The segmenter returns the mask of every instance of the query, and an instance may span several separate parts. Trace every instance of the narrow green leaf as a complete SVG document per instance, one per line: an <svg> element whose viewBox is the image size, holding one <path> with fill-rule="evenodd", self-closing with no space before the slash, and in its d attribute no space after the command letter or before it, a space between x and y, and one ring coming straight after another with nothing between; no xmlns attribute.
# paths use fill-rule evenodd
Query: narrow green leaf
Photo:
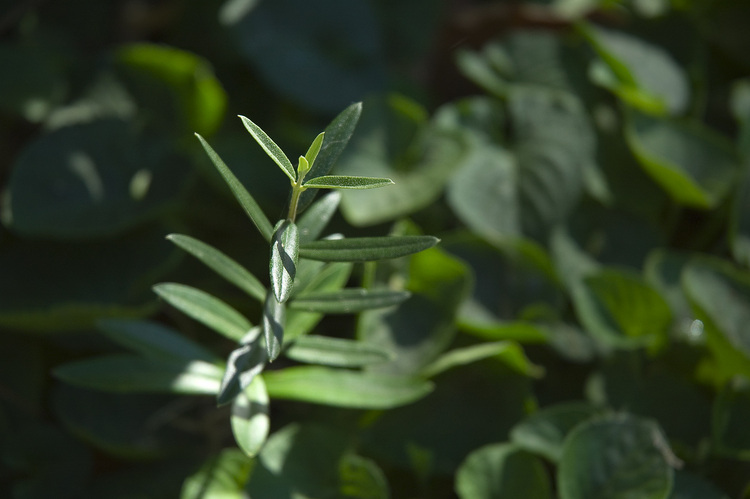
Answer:
<svg viewBox="0 0 750 499"><path fill-rule="evenodd" d="M312 178L303 184L305 188L334 189L365 189L376 188L394 184L393 180L386 178L363 177L357 176L336 176L331 175Z"/></svg>
<svg viewBox="0 0 750 499"><path fill-rule="evenodd" d="M331 219L339 205L341 198L341 193L336 191L332 191L317 201L309 208L304 213L297 221L300 244L302 244L316 240L321 234Z"/></svg>
<svg viewBox="0 0 750 499"><path fill-rule="evenodd" d="M265 366L266 353L260 341L253 341L248 344L243 345L231 352L227 361L227 365L217 397L217 405L221 406L233 401L242 391L246 389L257 375L260 374ZM260 334L260 328L253 328L257 330L256 334Z"/></svg>
<svg viewBox="0 0 750 499"><path fill-rule="evenodd" d="M297 174L297 182L300 182L306 176L310 169L310 165L308 161L304 156L300 156L298 161Z"/></svg>
<svg viewBox="0 0 750 499"><path fill-rule="evenodd" d="M135 352L154 359L171 360L200 360L215 363L219 360L215 355L198 344L188 339L172 329L155 322L148 321L117 319L106 319L96 324L110 339Z"/></svg>
<svg viewBox="0 0 750 499"><path fill-rule="evenodd" d="M290 303L290 308L313 312L332 314L337 313L341 314L358 312L363 310L387 307L401 303L410 297L410 293L405 291L377 290L370 290L359 288L348 288L333 292L315 293L306 293L293 299Z"/></svg>
<svg viewBox="0 0 750 499"><path fill-rule="evenodd" d="M531 377L540 377L545 372L543 368L532 363L526 356L522 347L518 343L507 341L491 343L485 343L457 349L450 351L422 369L421 374L426 377L433 377L450 369L486 359L496 357L516 371Z"/></svg>
<svg viewBox="0 0 750 499"><path fill-rule="evenodd" d="M252 326L247 319L233 308L222 301L198 289L185 285L173 283L162 283L153 287L154 291L166 301L189 316L230 339L240 341Z"/></svg>
<svg viewBox="0 0 750 499"><path fill-rule="evenodd" d="M403 405L416 401L432 391L433 385L426 381L408 377L366 372L360 372L311 366L286 368L282 370L265 372L263 376L270 398L276 398L303 401L333 406L367 409L386 409Z"/></svg>
<svg viewBox="0 0 750 499"><path fill-rule="evenodd" d="M362 103L358 102L349 106L336 117L326 128L324 132L325 136L319 153L315 162L312 166L309 176L312 178L327 175L331 170L334 164L348 143L353 133L362 112ZM298 211L303 211L312 201L316 192L308 190L301 195L298 207Z"/></svg>
<svg viewBox="0 0 750 499"><path fill-rule="evenodd" d="M228 185L236 198L262 235L269 242L273 232L273 227L255 200L212 148L199 134L196 134L204 149L213 163Z"/></svg>
<svg viewBox="0 0 750 499"><path fill-rule="evenodd" d="M313 166L318 155L321 149L325 135L325 132L321 132L313 141L305 155L306 160L311 167Z"/></svg>
<svg viewBox="0 0 750 499"><path fill-rule="evenodd" d="M199 360L187 361L175 361L160 360L133 355L109 355L65 364L54 370L55 376L68 383L92 389L113 392L129 393L133 392L214 394L218 392L222 375L222 369L216 365Z"/></svg>
<svg viewBox="0 0 750 499"><path fill-rule="evenodd" d="M269 413L269 399L262 376L256 376L247 388L235 398L232 408L230 421L233 434L238 445L247 456L254 457L259 453L268 436L270 426Z"/></svg>
<svg viewBox="0 0 750 499"><path fill-rule="evenodd" d="M391 237L371 237L323 240L315 241L302 245L300 249L300 257L309 259L325 261L345 261L349 262L364 261L371 261L395 258L419 252L434 246L440 241L436 238L431 236L393 236Z"/></svg>
<svg viewBox="0 0 750 499"><path fill-rule="evenodd" d="M268 360L271 362L277 358L280 352L283 341L285 322L285 305L277 300L273 292L268 292L265 302L262 321L262 325L267 351Z"/></svg>
<svg viewBox="0 0 750 499"><path fill-rule="evenodd" d="M382 347L358 341L314 335L306 335L299 338L285 351L285 355L291 359L301 362L341 367L359 367L384 362L392 359L392 353Z"/></svg>
<svg viewBox="0 0 750 499"><path fill-rule="evenodd" d="M541 460L513 444L503 443L488 445L474 451L466 458L456 473L455 489L460 499L501 499L506 498L547 499L552 497L548 474Z"/></svg>
<svg viewBox="0 0 750 499"><path fill-rule="evenodd" d="M293 165L281 149L260 127L244 116L239 116L247 130L264 150L282 170L289 178L293 183L296 179L296 174Z"/></svg>
<svg viewBox="0 0 750 499"><path fill-rule="evenodd" d="M203 242L189 236L177 234L171 234L166 238L197 258L203 263L228 281L244 291L249 295L262 302L265 298L266 290L259 280L241 265L217 249Z"/></svg>
<svg viewBox="0 0 750 499"><path fill-rule="evenodd" d="M271 253L269 267L271 286L276 299L281 303L286 302L292 294L298 261L299 249L299 236L296 224L287 219L277 223L271 243Z"/></svg>

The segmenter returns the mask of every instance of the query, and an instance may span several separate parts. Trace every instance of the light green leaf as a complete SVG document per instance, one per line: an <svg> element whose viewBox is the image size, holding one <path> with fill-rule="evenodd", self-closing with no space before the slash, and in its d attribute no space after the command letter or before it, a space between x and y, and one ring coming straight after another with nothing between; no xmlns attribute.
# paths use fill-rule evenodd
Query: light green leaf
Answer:
<svg viewBox="0 0 750 499"><path fill-rule="evenodd" d="M248 387L236 397L232 406L232 411L230 420L233 434L238 445L247 456L252 457L257 455L265 442L268 435L270 426L269 413L269 399L262 376L256 376Z"/></svg>
<svg viewBox="0 0 750 499"><path fill-rule="evenodd" d="M298 218L297 223L299 234L299 242L302 244L313 241L319 237L324 229L335 213L341 200L341 193L336 191L332 191L317 201L310 207Z"/></svg>
<svg viewBox="0 0 750 499"><path fill-rule="evenodd" d="M166 393L213 394L218 392L223 371L217 365L198 360L188 361L170 361L123 354L121 355L109 355L65 364L54 369L54 375L65 382L75 385L97 390L126 393L137 392Z"/></svg>
<svg viewBox="0 0 750 499"><path fill-rule="evenodd" d="M318 312L330 314L341 313L355 313L367 309L387 307L401 303L410 297L410 293L403 291L377 290L370 290L359 288L348 288L333 292L313 293L305 293L294 298L290 304L290 308L313 312Z"/></svg>
<svg viewBox="0 0 750 499"><path fill-rule="evenodd" d="M690 262L682 272L682 285L698 320L702 322L706 343L716 360L716 371L714 375L724 379L729 379L738 374L750 377L750 330L746 327L750 322L750 273L723 260L700 257Z"/></svg>
<svg viewBox="0 0 750 499"><path fill-rule="evenodd" d="M217 405L220 406L231 402L252 383L258 374L260 374L265 366L266 357L266 353L260 341L254 341L254 337L247 344L243 345L231 352L227 361L227 365L217 397ZM256 338L260 333L260 328L254 328Z"/></svg>
<svg viewBox="0 0 750 499"><path fill-rule="evenodd" d="M544 408L532 414L513 427L510 434L511 441L520 447L528 451L542 456L555 463L559 463L562 454L564 441L569 432L577 425L597 415L601 411L587 402L566 402Z"/></svg>
<svg viewBox="0 0 750 499"><path fill-rule="evenodd" d="M386 178L381 178L354 176L347 176L329 175L310 179L303 184L305 188L334 189L364 189L377 188L394 184L393 180Z"/></svg>
<svg viewBox="0 0 750 499"><path fill-rule="evenodd" d="M508 498L551 499L551 487L548 475L541 460L512 444L504 443L488 445L472 452L463 462L456 473L455 489L460 499L503 499Z"/></svg>
<svg viewBox="0 0 750 499"><path fill-rule="evenodd" d="M270 279L273 292L278 302L285 303L291 295L297 270L299 251L299 236L296 224L289 220L283 220L278 223L274 230L274 234L271 241L271 254L269 264Z"/></svg>
<svg viewBox="0 0 750 499"><path fill-rule="evenodd" d="M298 338L285 352L286 356L296 361L301 362L341 367L359 367L384 362L392 359L392 353L382 347L359 341L315 335L306 335Z"/></svg>
<svg viewBox="0 0 750 499"><path fill-rule="evenodd" d="M677 202L696 208L709 209L718 205L726 196L738 180L740 169L738 157L732 145L723 137L698 122L682 122L656 118L633 110L627 114L625 136L629 146L645 171Z"/></svg>
<svg viewBox="0 0 750 499"><path fill-rule="evenodd" d="M530 377L541 377L544 372L543 368L532 363L526 356L522 347L518 343L507 341L491 343L485 343L452 350L442 355L421 370L421 375L430 378L454 368L489 358L497 358L514 370Z"/></svg>
<svg viewBox="0 0 750 499"><path fill-rule="evenodd" d="M200 135L196 135L214 165L227 183L236 198L262 235L269 242L273 232L273 227L255 200L218 155L204 139Z"/></svg>
<svg viewBox="0 0 750 499"><path fill-rule="evenodd" d="M654 346L665 339L672 317L670 307L661 295L636 274L614 270L603 270L587 278L573 288L574 305L579 319L586 329L605 346L617 348L636 348L640 346Z"/></svg>
<svg viewBox="0 0 750 499"><path fill-rule="evenodd" d="M216 355L170 328L155 322L147 321L116 319L107 319L97 323L98 327L112 340L129 349L144 356L159 360L201 360L212 363L216 363L218 359Z"/></svg>
<svg viewBox="0 0 750 499"><path fill-rule="evenodd" d="M314 166L317 157L321 149L325 136L325 132L321 132L313 141L305 155L305 159L306 159L310 167Z"/></svg>
<svg viewBox="0 0 750 499"><path fill-rule="evenodd" d="M371 237L336 239L314 241L300 246L300 257L316 260L352 262L363 261L371 261L395 258L419 252L432 247L440 241L432 236L392 236L390 237Z"/></svg>
<svg viewBox="0 0 750 499"><path fill-rule="evenodd" d="M180 499L243 499L248 498L244 488L253 468L253 461L236 448L226 448L221 451L219 455L212 457L203 465L199 471L185 479L180 495Z"/></svg>
<svg viewBox="0 0 750 499"><path fill-rule="evenodd" d="M283 341L285 324L286 308L284 304L279 302L273 293L269 292L266 297L263 313L262 322L262 327L266 345L268 360L271 362L277 358L280 352Z"/></svg>
<svg viewBox="0 0 750 499"><path fill-rule="evenodd" d="M560 499L623 499L628 498L667 499L672 488L674 471L671 465L677 463L660 428L653 422L623 414L595 420L577 426L566 438L559 463L557 479Z"/></svg>
<svg viewBox="0 0 750 499"><path fill-rule="evenodd" d="M162 283L153 287L154 291L166 301L189 316L230 339L239 341L248 332L252 325L244 316L222 301L198 289L185 285L173 283Z"/></svg>
<svg viewBox="0 0 750 499"><path fill-rule="evenodd" d="M166 238L191 254L228 281L244 291L249 295L262 302L265 298L266 290L259 280L238 263L217 249L203 242L189 236L177 234L171 234Z"/></svg>
<svg viewBox="0 0 750 499"><path fill-rule="evenodd" d="M366 409L387 409L411 403L427 395L432 389L432 384L426 381L409 377L344 370L309 366L311 367L295 367L263 373L270 398L277 398L302 401L333 406Z"/></svg>
<svg viewBox="0 0 750 499"><path fill-rule="evenodd" d="M288 158L281 149L260 127L244 116L239 116L247 130L264 150L267 153L289 178L292 182L296 182L296 173L292 164Z"/></svg>

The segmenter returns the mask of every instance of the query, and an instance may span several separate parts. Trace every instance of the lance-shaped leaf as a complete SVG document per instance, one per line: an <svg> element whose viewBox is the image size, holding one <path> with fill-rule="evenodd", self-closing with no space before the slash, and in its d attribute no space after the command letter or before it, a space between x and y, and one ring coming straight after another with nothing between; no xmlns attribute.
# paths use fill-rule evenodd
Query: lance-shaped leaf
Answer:
<svg viewBox="0 0 750 499"><path fill-rule="evenodd" d="M265 442L268 435L270 426L269 413L269 399L262 376L256 376L248 387L236 397L232 406L231 419L232 432L239 447L250 457L257 455Z"/></svg>
<svg viewBox="0 0 750 499"><path fill-rule="evenodd" d="M177 234L171 234L166 238L195 257L218 274L251 296L262 302L265 298L266 290L259 280L241 265L217 249L203 242L189 236Z"/></svg>
<svg viewBox="0 0 750 499"><path fill-rule="evenodd" d="M185 285L173 283L162 283L153 287L154 291L166 301L189 316L230 339L238 341L244 337L252 325L247 319L233 308L222 301L198 289Z"/></svg>
<svg viewBox="0 0 750 499"><path fill-rule="evenodd" d="M165 360L202 360L213 363L219 362L214 354L170 328L155 322L147 321L119 319L107 319L97 323L98 328L102 330L109 338L134 352L150 358Z"/></svg>
<svg viewBox="0 0 750 499"><path fill-rule="evenodd" d="M302 244L313 241L318 238L336 211L341 200L341 193L336 191L332 191L317 201L299 218L297 222L300 244Z"/></svg>
<svg viewBox="0 0 750 499"><path fill-rule="evenodd" d="M324 132L325 136L319 153L314 164L311 162L311 171L308 176L312 178L327 175L331 170L334 164L348 143L353 133L362 111L362 103L358 102L351 105L339 114L326 128ZM315 195L316 191L307 191L302 193L298 207L299 212L303 211L312 201Z"/></svg>
<svg viewBox="0 0 750 499"><path fill-rule="evenodd" d="M161 360L128 354L120 355L110 355L69 363L54 369L55 376L68 383L92 389L112 392L131 393L135 392L213 394L218 393L223 369L216 365L198 360L189 361Z"/></svg>
<svg viewBox="0 0 750 499"><path fill-rule="evenodd" d="M261 373L265 365L266 353L260 341L253 341L232 351L227 361L227 367L217 397L217 405L221 406L233 401L242 391L246 389L257 375ZM260 328L254 328L256 337L260 334Z"/></svg>
<svg viewBox="0 0 750 499"><path fill-rule="evenodd" d="M393 180L386 178L382 178L355 176L343 176L332 175L313 178L303 184L305 188L334 189L365 189L376 188L394 184Z"/></svg>
<svg viewBox="0 0 750 499"><path fill-rule="evenodd" d="M290 308L298 309L311 312L332 313L353 313L368 309L381 308L399 304L410 297L410 293L405 291L377 290L370 290L359 288L348 288L332 292L316 293L305 294L295 298L290 304Z"/></svg>
<svg viewBox="0 0 750 499"><path fill-rule="evenodd" d="M392 359L393 353L381 346L353 340L313 335L305 335L297 339L284 353L289 358L301 362L341 367L360 367L385 362Z"/></svg>
<svg viewBox="0 0 750 499"><path fill-rule="evenodd" d="M293 165L281 149L260 127L244 116L239 116L247 130L264 150L274 161L290 179L293 183L296 179L296 174Z"/></svg>
<svg viewBox="0 0 750 499"><path fill-rule="evenodd" d="M290 296L294 285L299 251L299 236L296 224L288 220L283 220L277 224L271 243L271 253L269 266L271 286L276 299L281 303L286 302Z"/></svg>
<svg viewBox="0 0 750 499"><path fill-rule="evenodd" d="M305 155L305 157L309 165L312 167L321 149L322 144L325 136L325 132L321 132L313 141Z"/></svg>
<svg viewBox="0 0 750 499"><path fill-rule="evenodd" d="M233 194L262 235L269 242L273 232L273 227L268 219L262 211L260 207L251 195L218 155L204 139L200 135L196 135L209 157L232 191Z"/></svg>
<svg viewBox="0 0 750 499"><path fill-rule="evenodd" d="M434 246L438 243L439 239L432 236L388 236L384 237L370 237L321 240L303 244L300 249L300 257L323 261L344 261L349 262L372 261L396 258L416 253Z"/></svg>
<svg viewBox="0 0 750 499"><path fill-rule="evenodd" d="M277 358L280 352L283 340L286 306L277 300L273 293L269 292L265 300L262 322L262 327L266 345L268 360L271 362Z"/></svg>
<svg viewBox="0 0 750 499"><path fill-rule="evenodd" d="M263 377L270 397L284 399L297 400L333 406L366 409L387 409L414 402L432 391L433 385L427 381L409 377L367 372L361 372L312 366L294 367L264 373Z"/></svg>

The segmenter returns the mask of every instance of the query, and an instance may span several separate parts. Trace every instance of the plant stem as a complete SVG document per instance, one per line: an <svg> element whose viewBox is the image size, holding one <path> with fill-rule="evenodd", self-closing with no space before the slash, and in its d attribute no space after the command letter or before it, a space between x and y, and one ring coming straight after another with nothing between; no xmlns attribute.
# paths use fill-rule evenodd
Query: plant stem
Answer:
<svg viewBox="0 0 750 499"><path fill-rule="evenodd" d="M296 182L292 184L292 194L289 207L287 218L295 223L298 206L299 200L301 194L305 189L299 184Z"/></svg>

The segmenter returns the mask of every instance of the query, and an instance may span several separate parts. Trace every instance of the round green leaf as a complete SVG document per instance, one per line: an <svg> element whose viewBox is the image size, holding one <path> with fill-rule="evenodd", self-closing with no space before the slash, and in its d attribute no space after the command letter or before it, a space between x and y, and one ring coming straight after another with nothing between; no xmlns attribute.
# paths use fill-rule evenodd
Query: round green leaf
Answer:
<svg viewBox="0 0 750 499"><path fill-rule="evenodd" d="M650 421L623 414L584 423L578 426L568 435L563 446L557 477L560 499L667 499L672 489L674 471L669 462L674 459L663 434L658 426Z"/></svg>
<svg viewBox="0 0 750 499"><path fill-rule="evenodd" d="M456 491L461 499L501 499L513 497L528 499L548 499L552 497L549 477L541 461L532 455L512 444L495 444L483 447L471 453L462 464L456 475Z"/></svg>

